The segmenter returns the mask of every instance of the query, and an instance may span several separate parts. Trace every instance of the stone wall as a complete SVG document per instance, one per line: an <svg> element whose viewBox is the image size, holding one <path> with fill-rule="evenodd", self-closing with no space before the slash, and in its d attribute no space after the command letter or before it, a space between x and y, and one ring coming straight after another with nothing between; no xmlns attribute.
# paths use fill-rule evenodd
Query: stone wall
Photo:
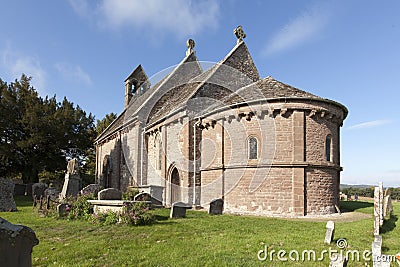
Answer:
<svg viewBox="0 0 400 267"><path fill-rule="evenodd" d="M291 214L304 215L308 213L319 214L333 213L338 202L339 196L340 171L339 130L341 122L340 117L344 115L341 110L323 102L312 102L302 103L296 100L295 103L274 103L230 110L216 114L212 117L203 120L201 161L202 203L224 195L225 211L239 213L280 214ZM256 137L258 141L258 160L248 160L248 136ZM331 161L327 161L325 144L327 134L332 137ZM214 185L208 189L207 184ZM263 109L267 115L263 116Z"/></svg>

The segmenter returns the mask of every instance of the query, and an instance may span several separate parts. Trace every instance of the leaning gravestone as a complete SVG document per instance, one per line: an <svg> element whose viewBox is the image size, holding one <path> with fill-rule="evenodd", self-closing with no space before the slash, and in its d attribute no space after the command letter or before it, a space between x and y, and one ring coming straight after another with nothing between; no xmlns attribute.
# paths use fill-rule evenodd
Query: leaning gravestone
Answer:
<svg viewBox="0 0 400 267"><path fill-rule="evenodd" d="M113 188L107 188L98 192L98 200L122 200L122 193L120 190Z"/></svg>
<svg viewBox="0 0 400 267"><path fill-rule="evenodd" d="M15 202L13 197L14 189L14 184L11 180L2 178L0 178L0 212L11 211L17 211L16 203Z"/></svg>
<svg viewBox="0 0 400 267"><path fill-rule="evenodd" d="M332 241L334 237L334 222L332 221L328 221L326 225L326 233L324 241L325 244L330 244Z"/></svg>
<svg viewBox="0 0 400 267"><path fill-rule="evenodd" d="M181 202L175 202L174 204L173 202L170 213L170 218L184 218L186 215L186 210L191 208L192 207L188 204Z"/></svg>
<svg viewBox="0 0 400 267"><path fill-rule="evenodd" d="M223 210L223 206L224 202L222 199L215 199L210 202L209 210L209 214L215 215L219 215L222 214Z"/></svg>
<svg viewBox="0 0 400 267"><path fill-rule="evenodd" d="M79 165L78 160L75 158L68 162L67 168L67 172L65 176L65 179L61 194L60 193L60 198L63 199L69 196L71 196L76 197L78 194L80 189L81 179L79 173Z"/></svg>
<svg viewBox="0 0 400 267"><path fill-rule="evenodd" d="M32 266L32 262L31 255L33 246L37 245L39 242L33 230L26 226L12 224L0 217L0 266L9 267L28 267Z"/></svg>
<svg viewBox="0 0 400 267"><path fill-rule="evenodd" d="M34 183L32 186L32 195L34 199L36 198L37 200L45 196L45 191L48 187L47 184L40 182L38 183Z"/></svg>

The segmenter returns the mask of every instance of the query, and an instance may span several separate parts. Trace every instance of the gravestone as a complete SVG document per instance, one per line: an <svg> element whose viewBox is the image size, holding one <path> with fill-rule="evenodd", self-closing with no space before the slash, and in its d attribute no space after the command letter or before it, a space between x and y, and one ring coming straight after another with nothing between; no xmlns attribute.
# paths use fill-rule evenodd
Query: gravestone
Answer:
<svg viewBox="0 0 400 267"><path fill-rule="evenodd" d="M98 192L98 200L122 200L122 193L120 190L113 188L107 188Z"/></svg>
<svg viewBox="0 0 400 267"><path fill-rule="evenodd" d="M379 182L379 213L380 226L384 225L383 224L384 219L383 214L384 214L383 209L383 201L384 197L383 184L382 182Z"/></svg>
<svg viewBox="0 0 400 267"><path fill-rule="evenodd" d="M173 202L170 213L170 218L184 218L186 215L186 211L187 209L191 209L191 206L188 204L181 202L175 202L174 204Z"/></svg>
<svg viewBox="0 0 400 267"><path fill-rule="evenodd" d="M48 188L47 184L40 182L38 183L34 183L32 186L32 193L33 199L40 199L40 198L45 196L44 191Z"/></svg>
<svg viewBox="0 0 400 267"><path fill-rule="evenodd" d="M57 213L59 217L61 217L66 216L68 211L67 212L67 208L70 206L68 204L64 203L57 205Z"/></svg>
<svg viewBox="0 0 400 267"><path fill-rule="evenodd" d="M0 178L0 212L11 211L17 211L16 203L15 202L13 197L14 189L14 183L10 180L8 179Z"/></svg>
<svg viewBox="0 0 400 267"><path fill-rule="evenodd" d="M324 241L325 244L330 244L332 241L334 237L334 222L332 221L328 221L326 225L326 233Z"/></svg>
<svg viewBox="0 0 400 267"><path fill-rule="evenodd" d="M37 245L39 241L36 236L32 229L26 226L19 225L15 225L7 221L0 217L0 266L15 267L28 267L32 266L32 262L31 255L33 246Z"/></svg>
<svg viewBox="0 0 400 267"><path fill-rule="evenodd" d="M69 196L71 196L75 197L78 195L80 188L81 180L79 172L79 165L78 160L75 158L68 162L67 169L67 174L66 172L64 183L61 194L60 193L60 198L63 199Z"/></svg>
<svg viewBox="0 0 400 267"><path fill-rule="evenodd" d="M57 188L53 187L51 187L47 188L44 192L44 196L47 198L49 196L52 201L56 201L59 197L60 192Z"/></svg>
<svg viewBox="0 0 400 267"><path fill-rule="evenodd" d="M80 193L81 195L85 195L92 194L97 195L99 191L103 189L103 187L101 185L97 184L90 184L88 185L81 190Z"/></svg>
<svg viewBox="0 0 400 267"><path fill-rule="evenodd" d="M380 224L380 206L379 202L380 198L379 193L379 187L375 187L374 190L374 234L375 236L379 235L379 234L380 228L379 230Z"/></svg>
<svg viewBox="0 0 400 267"><path fill-rule="evenodd" d="M330 263L329 267L342 267L347 266L347 260L343 254L339 253L333 253L330 258Z"/></svg>
<svg viewBox="0 0 400 267"><path fill-rule="evenodd" d="M222 214L223 210L223 206L224 202L222 199L215 199L210 202L209 210L209 214L215 215L219 215Z"/></svg>
<svg viewBox="0 0 400 267"><path fill-rule="evenodd" d="M136 195L135 195L133 200L136 201L151 201L151 197L150 194L143 192L144 193L140 193Z"/></svg>
<svg viewBox="0 0 400 267"><path fill-rule="evenodd" d="M388 255L384 255L381 253L382 245L382 236L379 235L374 237L374 241L372 243L372 253L373 263L373 267L390 267L390 263L389 259L390 259Z"/></svg>

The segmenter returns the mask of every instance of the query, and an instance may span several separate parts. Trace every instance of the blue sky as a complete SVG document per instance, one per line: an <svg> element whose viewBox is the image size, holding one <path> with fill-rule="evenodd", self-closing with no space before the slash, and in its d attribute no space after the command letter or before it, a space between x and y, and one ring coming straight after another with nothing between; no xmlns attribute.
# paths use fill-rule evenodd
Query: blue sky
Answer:
<svg viewBox="0 0 400 267"><path fill-rule="evenodd" d="M9 1L1 0L2 22L0 33L0 79L10 82L24 73L33 77L33 83L42 96L56 94L59 101L64 96L100 119L106 114L112 112L119 113L123 110L124 80L137 65L141 63L149 76L180 62L185 55L187 38L193 38L196 42L195 50L200 61L220 61L237 42L232 29L241 24L247 35L246 42L262 77L270 75L281 81L323 97L335 100L348 107L349 115L342 128L341 150L342 166L342 183L357 184L377 184L380 180L387 186L400 186L400 165L397 157L400 150L400 143L396 136L400 130L398 105L400 78L400 0L376 1L346 0L336 1L287 1L200 1L178 0L161 1L155 0L143 1L103 0L93 1L77 0L53 1L49 0L35 1L21 0Z"/></svg>

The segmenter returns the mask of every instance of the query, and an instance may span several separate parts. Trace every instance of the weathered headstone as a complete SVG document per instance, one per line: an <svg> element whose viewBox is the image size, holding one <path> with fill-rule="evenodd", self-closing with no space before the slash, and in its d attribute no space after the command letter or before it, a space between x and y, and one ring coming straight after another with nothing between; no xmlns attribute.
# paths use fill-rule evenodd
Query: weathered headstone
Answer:
<svg viewBox="0 0 400 267"><path fill-rule="evenodd" d="M342 267L347 266L347 260L343 254L339 253L333 253L330 258L330 263L329 267Z"/></svg>
<svg viewBox="0 0 400 267"><path fill-rule="evenodd" d="M107 188L98 192L98 200L122 200L122 193L120 190L113 188Z"/></svg>
<svg viewBox="0 0 400 267"><path fill-rule="evenodd" d="M144 193L140 193L136 195L135 195L133 200L136 201L151 201L151 195L147 193L143 192Z"/></svg>
<svg viewBox="0 0 400 267"><path fill-rule="evenodd" d="M379 230L380 224L380 206L379 202L380 198L379 193L379 187L375 187L374 190L374 234L375 236L379 235L379 234L380 228Z"/></svg>
<svg viewBox="0 0 400 267"><path fill-rule="evenodd" d="M57 206L57 213L59 217L63 217L63 216L67 215L67 207L69 207L69 204L63 203L58 205Z"/></svg>
<svg viewBox="0 0 400 267"><path fill-rule="evenodd" d="M79 165L78 160L75 158L68 162L67 169L67 174L66 172L64 183L61 194L60 193L60 198L63 199L69 196L74 196L75 198L78 194L80 189L81 180L79 172Z"/></svg>
<svg viewBox="0 0 400 267"><path fill-rule="evenodd" d="M209 214L215 215L219 215L222 214L223 210L224 201L221 199L215 199L210 202L209 210Z"/></svg>
<svg viewBox="0 0 400 267"><path fill-rule="evenodd" d="M186 210L191 208L192 207L188 204L181 202L175 202L174 204L173 202L170 213L170 218L184 218L186 215Z"/></svg>
<svg viewBox="0 0 400 267"><path fill-rule="evenodd" d="M26 226L19 225L15 225L7 221L0 217L0 266L15 267L28 267L32 266L32 260L31 255L33 246L37 245L39 242L33 230Z"/></svg>
<svg viewBox="0 0 400 267"><path fill-rule="evenodd" d="M373 267L390 267L390 259L388 255L384 255L381 253L382 245L382 236L379 235L374 237L374 241L372 243L372 251Z"/></svg>
<svg viewBox="0 0 400 267"><path fill-rule="evenodd" d="M15 202L13 197L14 189L14 183L10 180L8 179L0 178L0 212L9 211L17 211L16 203Z"/></svg>
<svg viewBox="0 0 400 267"><path fill-rule="evenodd" d="M44 197L44 193L47 188L48 188L47 184L40 182L38 183L34 183L32 186L32 196L35 197L37 198L35 199L41 199L39 198Z"/></svg>
<svg viewBox="0 0 400 267"><path fill-rule="evenodd" d="M53 201L56 201L59 197L60 192L57 188L53 187L51 187L47 188L44 192L44 196L47 197L51 197L49 198Z"/></svg>
<svg viewBox="0 0 400 267"><path fill-rule="evenodd" d="M325 244L330 244L332 241L334 237L334 222L332 221L328 221L326 225L326 233L324 241Z"/></svg>
<svg viewBox="0 0 400 267"><path fill-rule="evenodd" d="M383 224L384 218L383 213L384 215L383 208L383 201L384 197L383 184L382 182L379 182L379 206L380 204L379 209L380 207L379 214L380 226L384 225Z"/></svg>
<svg viewBox="0 0 400 267"><path fill-rule="evenodd" d="M88 185L81 190L80 193L81 195L85 195L92 194L97 195L99 191L103 189L103 187L99 184L90 184Z"/></svg>

